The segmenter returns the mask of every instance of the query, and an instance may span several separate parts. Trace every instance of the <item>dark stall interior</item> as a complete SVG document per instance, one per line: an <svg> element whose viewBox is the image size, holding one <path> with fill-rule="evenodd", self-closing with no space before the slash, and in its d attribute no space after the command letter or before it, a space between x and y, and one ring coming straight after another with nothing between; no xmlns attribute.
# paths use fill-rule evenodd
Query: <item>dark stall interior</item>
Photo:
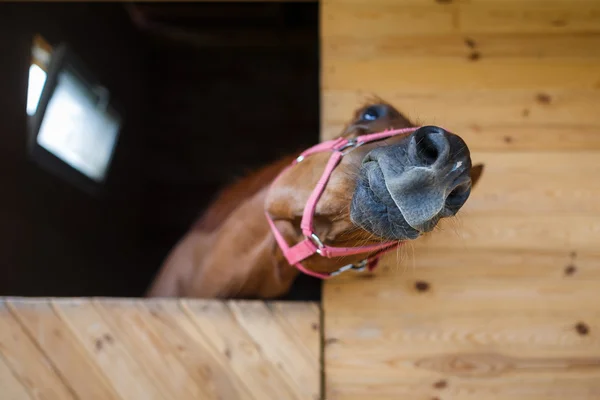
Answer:
<svg viewBox="0 0 600 400"><path fill-rule="evenodd" d="M0 4L1 87L0 96L0 162L4 184L2 197L0 295L25 296L110 296L141 297L173 244L183 235L220 188L246 173L291 151L311 145L319 139L319 64L318 3L304 2L216 3L54 3ZM64 42L86 68L107 88L123 119L105 182L91 190L47 166L28 146L28 92L33 42L40 39L52 49ZM302 275L286 300L320 300L320 282Z"/></svg>

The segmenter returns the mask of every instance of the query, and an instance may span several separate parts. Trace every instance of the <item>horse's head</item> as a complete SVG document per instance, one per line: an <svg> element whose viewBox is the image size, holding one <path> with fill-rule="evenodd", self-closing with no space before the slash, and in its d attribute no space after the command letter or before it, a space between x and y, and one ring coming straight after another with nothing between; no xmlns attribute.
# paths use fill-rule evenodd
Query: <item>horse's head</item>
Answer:
<svg viewBox="0 0 600 400"><path fill-rule="evenodd" d="M466 202L482 171L482 165L472 166L469 148L460 137L437 126L424 126L412 132L365 144L348 153L333 172L316 208L314 219L314 230L324 243L331 246L353 247L387 241L413 240L425 233L432 231L441 219L454 216ZM300 224L306 203L331 155L330 151L312 155L285 171L272 186L266 202L267 211L288 243L292 245L304 239ZM377 132L414 126L395 108L381 101L359 108L341 136L349 138ZM313 255L302 263L310 270L322 272L333 271L346 264L356 262L364 258L365 254L329 259Z"/></svg>

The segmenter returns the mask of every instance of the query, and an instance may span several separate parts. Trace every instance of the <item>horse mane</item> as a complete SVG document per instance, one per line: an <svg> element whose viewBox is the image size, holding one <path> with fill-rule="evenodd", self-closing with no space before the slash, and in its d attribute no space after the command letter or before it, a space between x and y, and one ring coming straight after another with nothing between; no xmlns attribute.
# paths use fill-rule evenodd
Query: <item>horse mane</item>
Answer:
<svg viewBox="0 0 600 400"><path fill-rule="evenodd" d="M300 152L288 155L257 170L239 179L235 182L225 187L212 202L210 206L203 212L201 216L192 226L191 230L200 230L206 232L211 232L217 229L240 204L254 195L270 184L284 168L292 162Z"/></svg>

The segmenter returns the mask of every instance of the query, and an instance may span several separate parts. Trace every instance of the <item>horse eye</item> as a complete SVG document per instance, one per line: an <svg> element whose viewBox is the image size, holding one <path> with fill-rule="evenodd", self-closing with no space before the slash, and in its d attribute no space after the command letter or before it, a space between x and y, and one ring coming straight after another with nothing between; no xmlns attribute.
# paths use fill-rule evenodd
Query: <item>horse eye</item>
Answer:
<svg viewBox="0 0 600 400"><path fill-rule="evenodd" d="M379 110L375 107L368 107L363 113L361 119L367 121L373 121L381 117Z"/></svg>

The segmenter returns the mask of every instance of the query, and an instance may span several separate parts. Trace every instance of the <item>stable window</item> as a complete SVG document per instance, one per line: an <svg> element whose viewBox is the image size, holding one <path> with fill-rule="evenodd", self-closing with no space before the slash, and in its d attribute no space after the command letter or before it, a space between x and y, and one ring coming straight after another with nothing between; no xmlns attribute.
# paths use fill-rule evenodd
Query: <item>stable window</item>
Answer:
<svg viewBox="0 0 600 400"><path fill-rule="evenodd" d="M54 49L42 38L37 36L34 40L30 70L27 100L27 113L31 118L29 143L31 156L40 166L85 189L97 191L105 181L115 149L121 126L121 118L111 101L109 91L103 87L64 43Z"/></svg>

